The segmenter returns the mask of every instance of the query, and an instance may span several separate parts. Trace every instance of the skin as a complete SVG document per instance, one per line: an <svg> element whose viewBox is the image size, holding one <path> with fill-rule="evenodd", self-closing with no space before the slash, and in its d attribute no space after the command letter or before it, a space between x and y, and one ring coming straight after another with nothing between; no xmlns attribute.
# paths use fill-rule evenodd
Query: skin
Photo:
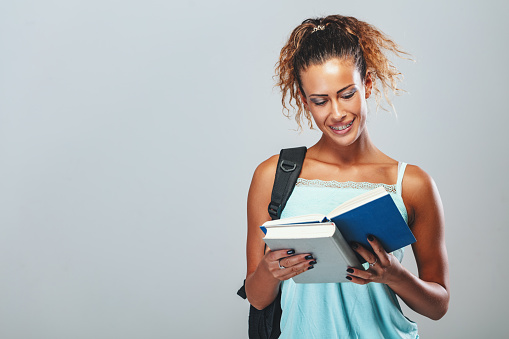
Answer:
<svg viewBox="0 0 509 339"><path fill-rule="evenodd" d="M308 150L300 177L310 179L383 183L392 184L396 183L398 162L378 150L371 141L366 125L367 111L366 99L371 95L372 82L370 74L366 74L364 81L352 62L333 58L322 64L310 66L300 72L303 91L300 95L306 109L310 111L316 125L322 132L322 138ZM438 191L432 178L417 166L408 165L402 183L402 197L408 213L408 224L417 240L412 246L418 269L418 276L413 275L391 254L386 252L375 238L368 240L374 250L374 254L360 245L352 247L370 263L377 262L366 271L351 268L345 273L353 283L362 284L374 282L387 284L412 310L437 321L447 312L449 300L449 279L447 253L445 244L443 208ZM261 310L271 303L277 295L280 282L303 272L317 263L307 254L288 254L288 250L264 252L263 232L258 227L270 219L267 209L270 199L278 156L275 155L259 165L255 171L249 191L247 211L248 218L246 293L251 304ZM279 263L286 268L280 270Z"/></svg>

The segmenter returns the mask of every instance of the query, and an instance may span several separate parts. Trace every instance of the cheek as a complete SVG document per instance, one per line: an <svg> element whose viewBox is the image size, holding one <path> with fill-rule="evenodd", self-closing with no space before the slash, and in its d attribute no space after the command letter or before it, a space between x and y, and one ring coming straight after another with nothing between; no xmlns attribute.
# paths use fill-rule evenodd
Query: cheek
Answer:
<svg viewBox="0 0 509 339"><path fill-rule="evenodd" d="M316 125L320 126L323 125L323 124L327 117L327 114L318 110L312 110L314 111L310 111L312 117Z"/></svg>
<svg viewBox="0 0 509 339"><path fill-rule="evenodd" d="M362 99L358 99L360 100L351 101L345 104L345 109L356 115L361 115L365 110L365 101L362 100Z"/></svg>

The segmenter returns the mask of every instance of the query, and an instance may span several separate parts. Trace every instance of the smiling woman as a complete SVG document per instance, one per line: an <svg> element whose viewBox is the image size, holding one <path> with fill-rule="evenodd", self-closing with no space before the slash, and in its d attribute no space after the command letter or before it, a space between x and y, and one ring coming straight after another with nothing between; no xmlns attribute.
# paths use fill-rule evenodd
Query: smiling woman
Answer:
<svg viewBox="0 0 509 339"><path fill-rule="evenodd" d="M296 120L300 127L304 118L312 128L313 123L322 131L321 139L307 151L296 186L281 216L288 217L309 213L325 214L335 206L372 188L381 186L387 189L417 240L412 246L418 268L417 277L402 266L403 251L387 253L375 237L370 235L367 240L373 252L355 243L351 245L370 265L369 269L348 268L344 275L352 282L329 284L295 284L291 278L321 263L309 253L294 253L291 249L264 251L263 233L258 227L271 218L266 209L271 201L271 194L278 157L274 156L260 164L254 174L248 196L248 221L246 294L252 306L260 310L271 304L282 289L280 333L272 333L271 337L292 338L418 338L417 325L404 316L398 303L397 295L413 310L432 319L439 319L447 312L449 299L448 263L444 237L444 221L441 200L433 180L419 167L395 160L380 151L371 141L366 124L367 100L373 92L378 102L391 91L396 92L399 73L385 55L386 50L399 55L404 54L395 43L373 26L351 17L335 15L323 18L306 20L293 31L287 43L282 49L277 69L284 108L296 107Z"/></svg>
<svg viewBox="0 0 509 339"><path fill-rule="evenodd" d="M310 66L300 74L302 83L300 96L306 110L312 114L313 119L324 135L341 135L343 138L335 138L336 142L340 143L345 146L354 143L359 137L367 137L367 133L361 133L365 130L367 111L366 99L370 96L372 85L371 76L367 76L365 82L353 62L334 58L319 65Z"/></svg>

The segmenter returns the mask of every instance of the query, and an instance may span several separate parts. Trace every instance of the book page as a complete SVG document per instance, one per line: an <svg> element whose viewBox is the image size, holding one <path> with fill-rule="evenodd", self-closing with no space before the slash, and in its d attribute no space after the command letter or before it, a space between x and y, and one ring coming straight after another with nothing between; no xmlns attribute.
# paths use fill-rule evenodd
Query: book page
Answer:
<svg viewBox="0 0 509 339"><path fill-rule="evenodd" d="M336 232L336 228L335 224L331 222L325 223L300 224L294 225L287 225L278 227L276 226L267 228L267 233L264 239L291 239L314 238L330 237Z"/></svg>
<svg viewBox="0 0 509 339"><path fill-rule="evenodd" d="M309 223L319 223L323 221L326 217L325 215L321 214L311 214L307 215L299 216L268 221L266 222L261 226L265 227L280 226L296 224Z"/></svg>
<svg viewBox="0 0 509 339"><path fill-rule="evenodd" d="M384 187L380 187L376 188L349 200L335 208L334 210L327 214L327 218L330 219L341 214L368 203L379 198L384 196L388 194Z"/></svg>

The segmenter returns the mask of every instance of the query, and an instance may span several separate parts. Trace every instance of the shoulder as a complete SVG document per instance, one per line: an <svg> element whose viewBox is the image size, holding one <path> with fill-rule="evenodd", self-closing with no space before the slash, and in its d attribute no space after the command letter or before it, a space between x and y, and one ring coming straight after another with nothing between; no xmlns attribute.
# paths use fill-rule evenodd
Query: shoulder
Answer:
<svg viewBox="0 0 509 339"><path fill-rule="evenodd" d="M279 157L279 155L274 155L269 158L258 165L253 175L253 181L260 181L260 180L264 181L275 177L276 169Z"/></svg>
<svg viewBox="0 0 509 339"><path fill-rule="evenodd" d="M254 172L248 195L248 212L253 209L252 206L262 206L266 207L270 201L272 189L276 172L277 163L279 158L278 155L274 155L258 165Z"/></svg>
<svg viewBox="0 0 509 339"><path fill-rule="evenodd" d="M435 209L441 209L441 202L437 187L433 179L429 174L419 167L415 165L407 165L402 183L402 196L405 203L410 209L409 220L413 219L424 210Z"/></svg>
<svg viewBox="0 0 509 339"><path fill-rule="evenodd" d="M429 174L419 167L415 165L407 165L403 178L402 187L403 194L410 198L415 195L421 194L432 189L436 188L433 178Z"/></svg>

